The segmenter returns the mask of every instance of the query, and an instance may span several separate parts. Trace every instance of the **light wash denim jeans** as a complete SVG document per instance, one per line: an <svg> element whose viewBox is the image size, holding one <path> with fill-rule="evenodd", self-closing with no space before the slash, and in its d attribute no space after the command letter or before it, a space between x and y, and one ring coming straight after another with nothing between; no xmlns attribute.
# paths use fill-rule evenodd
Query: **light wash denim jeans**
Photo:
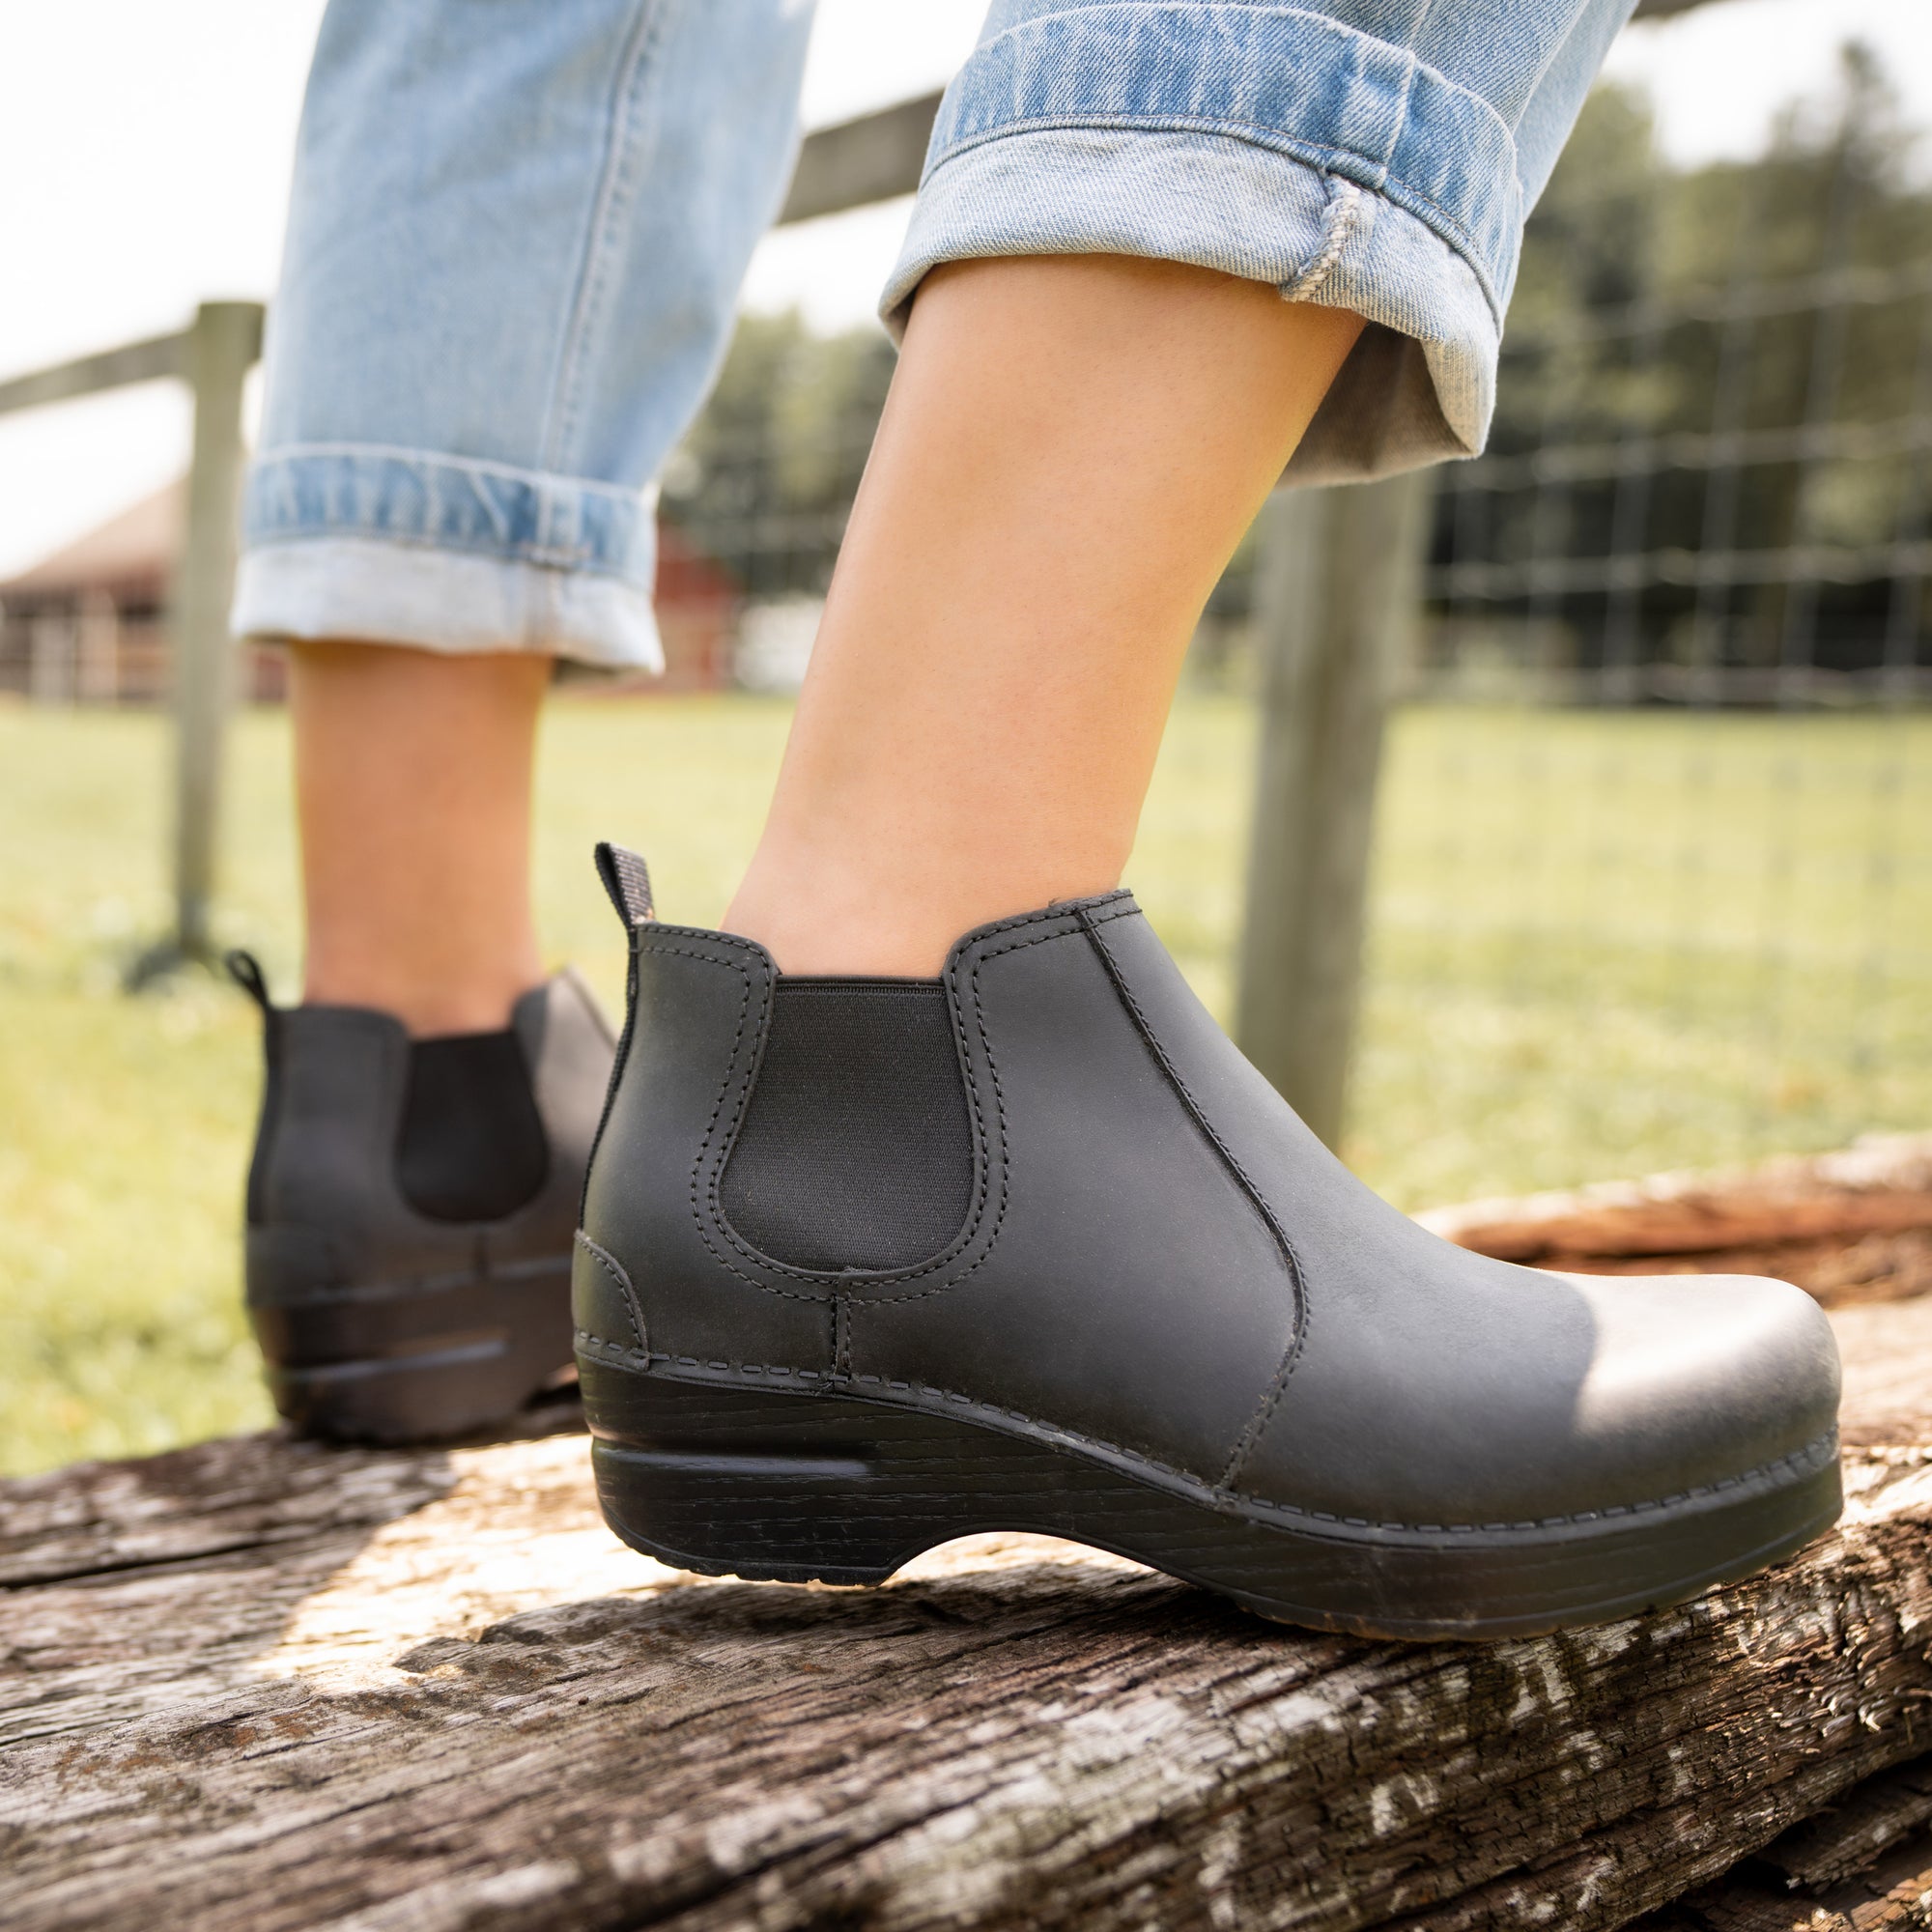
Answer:
<svg viewBox="0 0 1932 1932"><path fill-rule="evenodd" d="M247 483L235 626L244 636L371 639L458 652L536 648L612 668L660 662L650 605L656 472L714 379L750 253L780 204L792 163L810 0L330 0L302 122L283 280L271 314L262 441ZM923 275L949 259L1100 251L1183 261L1276 285L1286 298L1352 309L1370 324L1290 467L1290 481L1360 478L1478 450L1484 440L1521 229L1631 0L994 0L979 44L943 103L903 251L881 300L888 327L901 327Z"/></svg>

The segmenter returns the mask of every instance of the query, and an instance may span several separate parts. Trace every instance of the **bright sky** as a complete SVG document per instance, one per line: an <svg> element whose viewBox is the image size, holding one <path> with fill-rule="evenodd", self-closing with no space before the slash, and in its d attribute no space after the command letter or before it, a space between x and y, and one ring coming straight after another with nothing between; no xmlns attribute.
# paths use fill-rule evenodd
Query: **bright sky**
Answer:
<svg viewBox="0 0 1932 1932"><path fill-rule="evenodd" d="M62 5L7 8L0 29L0 254L9 281L0 308L0 377L180 325L201 298L267 295L273 285L296 120L322 0L62 0ZM1612 55L1611 70L1654 89L1666 149L1686 160L1751 151L1783 101L1819 84L1840 41L1855 34L1875 45L1922 124L1932 128L1932 8L1923 0L1721 0L1686 16L1630 30ZM185 459L186 405L174 385L162 384L0 419L0 575L18 567L166 480ZM834 121L942 84L971 48L984 0L821 0L804 98L809 126ZM907 210L901 202L774 235L754 259L746 300L762 309L796 303L822 327L863 322L895 253Z"/></svg>

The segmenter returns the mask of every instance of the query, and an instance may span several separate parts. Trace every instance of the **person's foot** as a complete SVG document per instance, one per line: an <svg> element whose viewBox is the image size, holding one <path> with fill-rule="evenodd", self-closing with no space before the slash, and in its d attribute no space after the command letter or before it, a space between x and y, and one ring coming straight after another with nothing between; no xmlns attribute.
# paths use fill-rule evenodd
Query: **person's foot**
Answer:
<svg viewBox="0 0 1932 1932"><path fill-rule="evenodd" d="M507 1417L564 1376L570 1364L569 1261L585 1167L603 1108L614 1047L611 1031L582 981L568 969L523 996L505 1032L412 1041L393 1015L348 1005L273 1008L255 961L236 953L230 970L264 1009L268 1078L247 1187L246 1300L278 1411L304 1432L340 1439L401 1442L451 1436Z"/></svg>
<svg viewBox="0 0 1932 1932"><path fill-rule="evenodd" d="M633 930L633 1023L589 1179L574 1286L580 1369L605 1515L626 1542L676 1567L750 1577L875 1582L930 1544L986 1528L1052 1532L1132 1556L1286 1621L1387 1636L1494 1635L1608 1618L1675 1601L1789 1554L1837 1516L1835 1346L1819 1309L1797 1288L1754 1278L1587 1279L1533 1272L1450 1247L1382 1202L1335 1161L1210 1021L1126 892L1059 904L969 933L937 981L782 978L762 947L730 934L650 923L606 850L600 862Z"/></svg>

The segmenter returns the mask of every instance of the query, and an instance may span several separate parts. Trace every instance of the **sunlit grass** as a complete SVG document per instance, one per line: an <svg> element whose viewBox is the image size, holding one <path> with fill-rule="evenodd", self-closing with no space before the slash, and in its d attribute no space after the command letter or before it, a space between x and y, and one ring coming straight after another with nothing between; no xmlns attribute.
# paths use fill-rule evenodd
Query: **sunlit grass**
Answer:
<svg viewBox="0 0 1932 1932"><path fill-rule="evenodd" d="M1369 1179L1406 1206L1841 1142L1866 1127L1932 1125L1932 720L1726 718L1434 710L1400 717L1390 751L1378 858L1376 936L1350 1154ZM239 1303L240 1192L257 1080L253 1011L241 997L198 977L139 1000L117 990L127 957L164 924L165 737L158 718L0 708L0 1469L153 1449L268 1419ZM733 697L554 705L540 773L539 897L548 943L580 962L613 1006L621 992L622 937L587 865L592 840L614 836L649 854L667 918L714 923L754 838L788 718L781 701ZM1206 998L1225 1015L1238 912L1253 720L1236 701L1194 696L1177 711L1129 878ZM223 936L260 951L284 998L293 992L298 952L285 720L267 712L241 721L230 776Z"/></svg>

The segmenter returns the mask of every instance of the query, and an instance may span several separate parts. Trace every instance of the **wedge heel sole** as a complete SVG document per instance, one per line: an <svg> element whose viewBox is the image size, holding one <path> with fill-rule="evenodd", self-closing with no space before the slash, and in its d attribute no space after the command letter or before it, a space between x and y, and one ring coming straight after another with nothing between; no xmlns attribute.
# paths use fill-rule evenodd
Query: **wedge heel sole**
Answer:
<svg viewBox="0 0 1932 1932"><path fill-rule="evenodd" d="M290 1301L251 1301L248 1312L267 1365L268 1379L278 1412L303 1433L343 1441L403 1444L466 1435L515 1415L555 1380L573 1360L567 1262L506 1275L481 1275L382 1290L345 1291Z"/></svg>
<svg viewBox="0 0 1932 1932"><path fill-rule="evenodd" d="M1265 1617L1315 1629L1385 1637L1450 1639L1525 1634L1621 1617L1682 1601L1792 1553L1830 1527L1841 1508L1837 1463L1828 1447L1708 1491L1628 1512L1550 1524L1435 1531L1265 1518L1204 1488L1133 1476L1083 1450L936 1412L841 1394L789 1394L645 1375L584 1356L580 1362L599 1498L608 1523L627 1545L674 1568L749 1579L875 1585L925 1548L976 1531L1045 1532L1122 1555L1225 1595Z"/></svg>

